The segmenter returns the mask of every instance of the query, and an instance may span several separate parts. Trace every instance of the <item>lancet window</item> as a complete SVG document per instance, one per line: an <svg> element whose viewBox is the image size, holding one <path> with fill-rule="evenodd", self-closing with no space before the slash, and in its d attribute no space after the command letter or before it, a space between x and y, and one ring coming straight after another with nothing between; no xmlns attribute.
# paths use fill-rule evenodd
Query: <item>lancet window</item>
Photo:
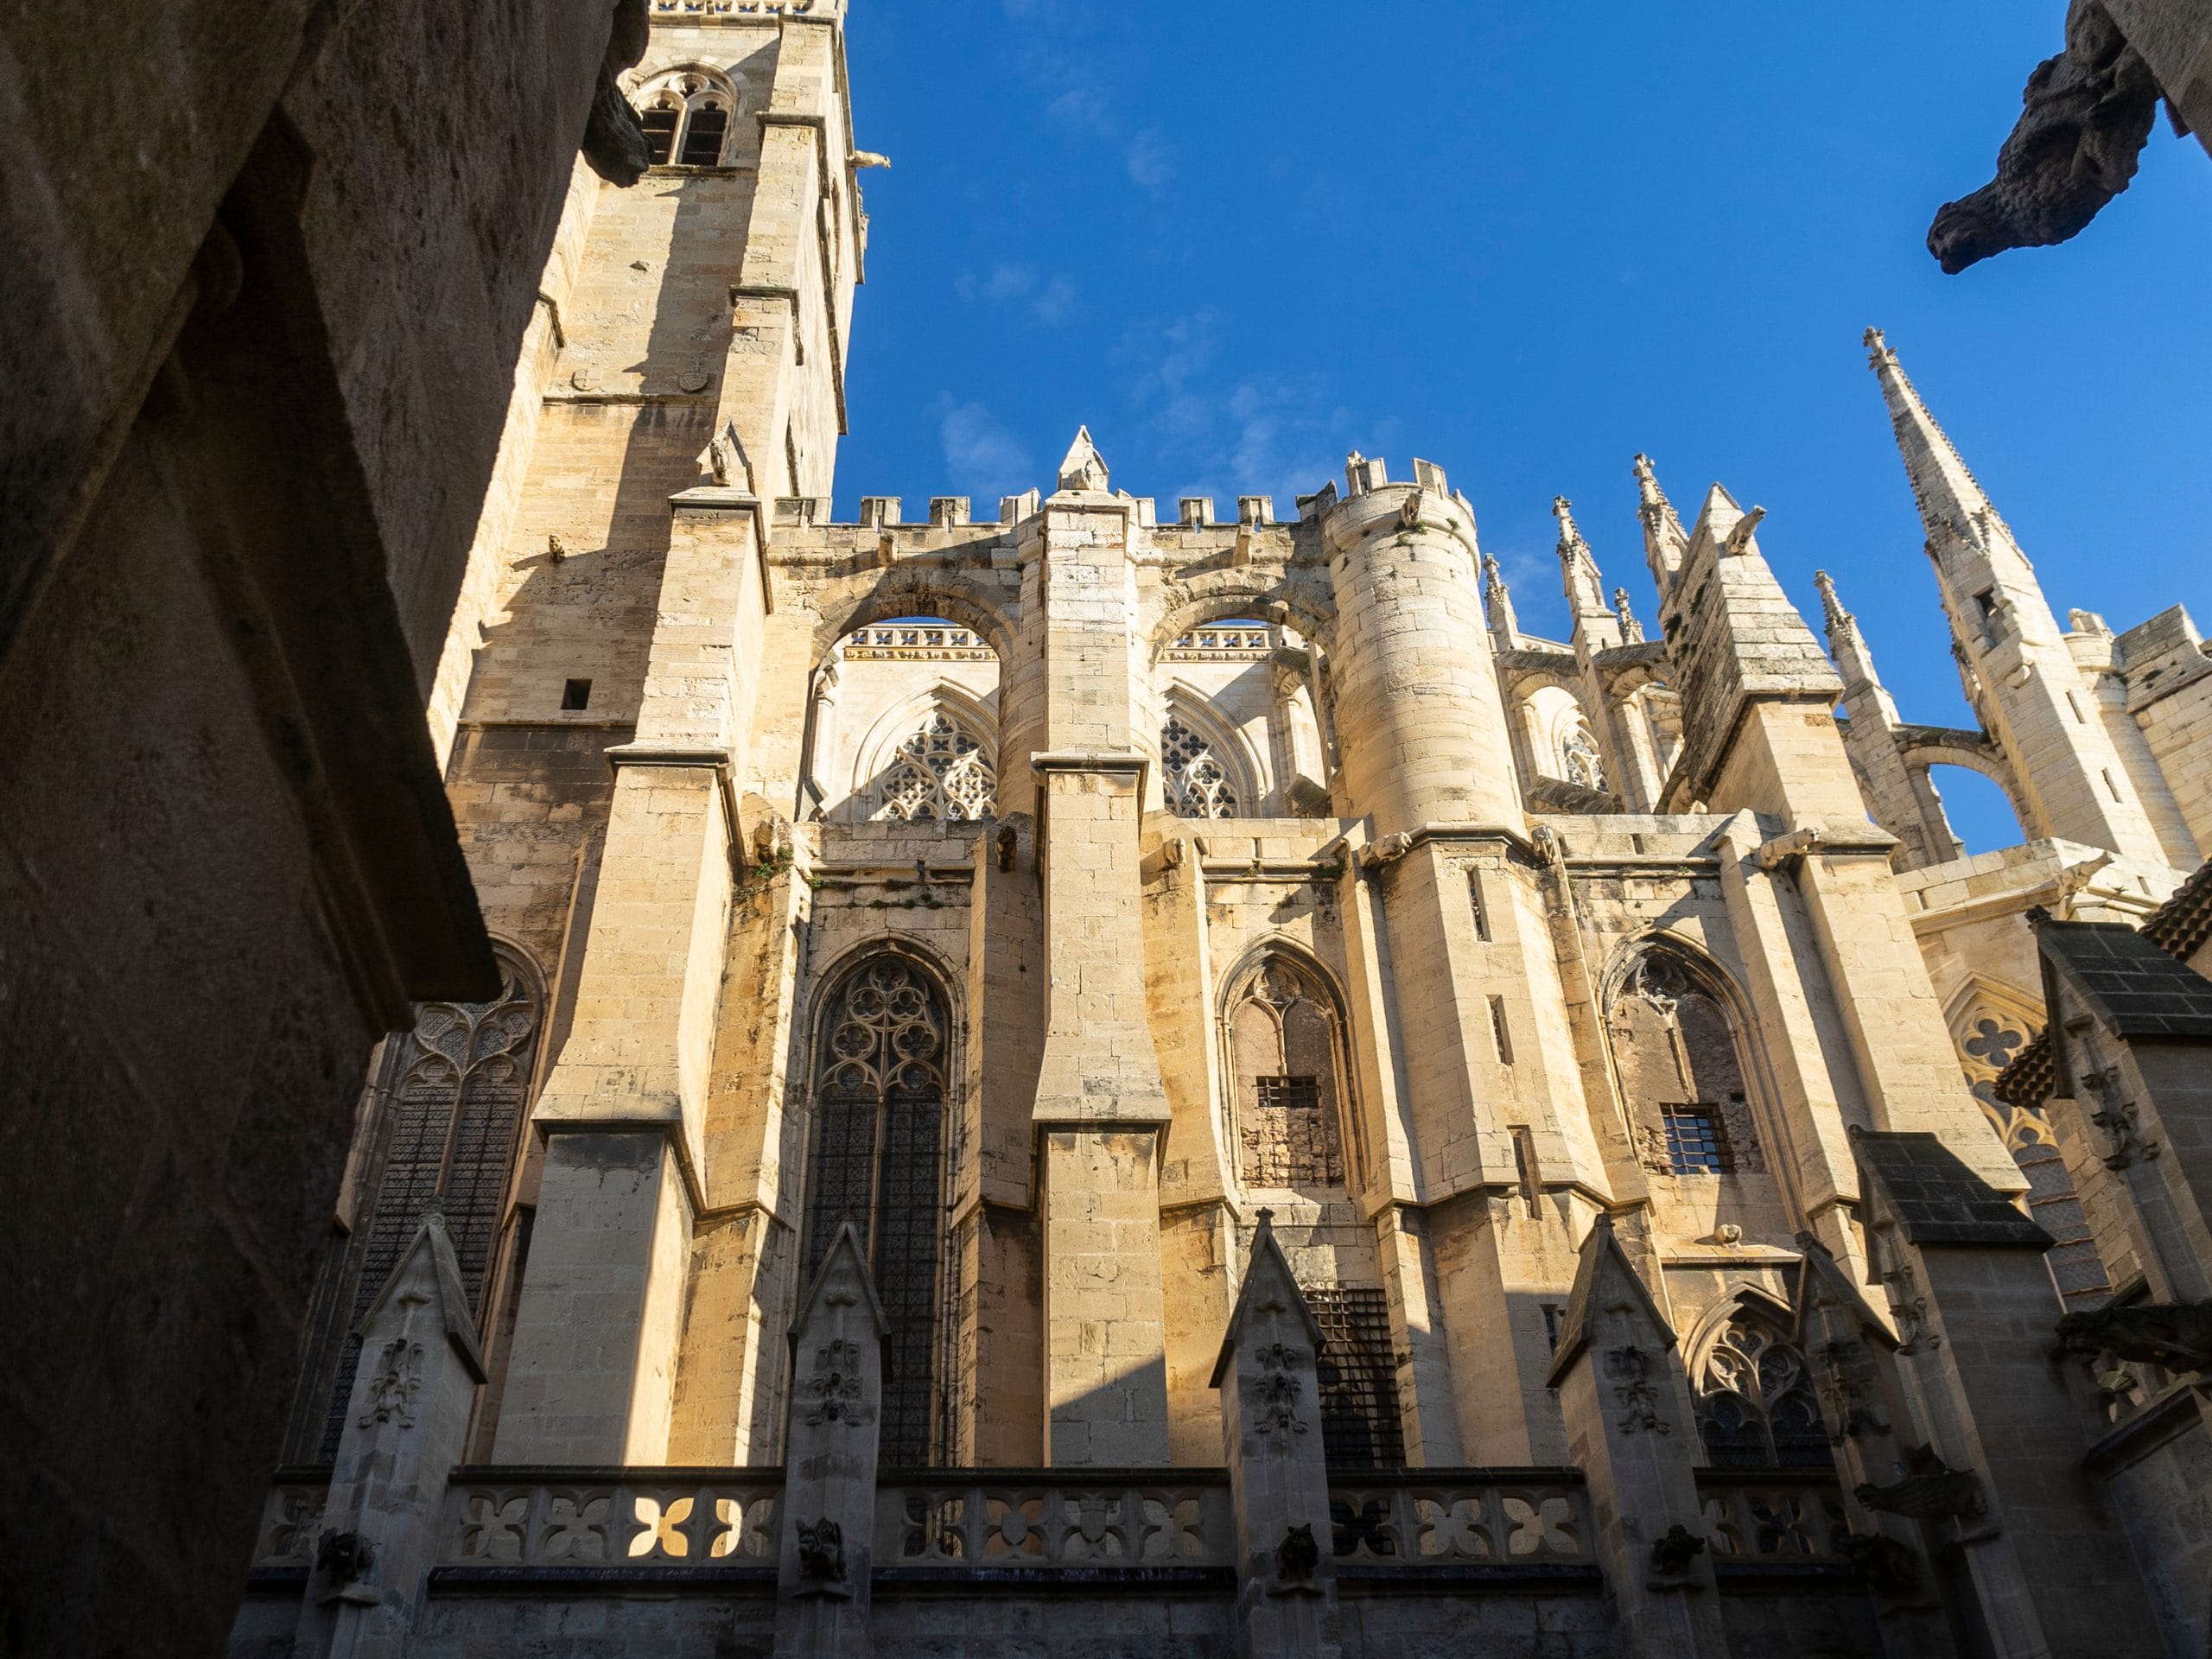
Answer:
<svg viewBox="0 0 2212 1659"><path fill-rule="evenodd" d="M1162 728L1160 745L1164 788L1169 810L1184 818L1229 818L1241 815L1239 791L1226 765L1216 755L1209 741L1179 717L1171 715Z"/></svg>
<svg viewBox="0 0 2212 1659"><path fill-rule="evenodd" d="M350 1333L385 1287L429 1208L442 1209L473 1310L480 1323L518 1147L539 1034L540 1007L519 964L504 959L500 996L484 1005L436 1002L417 1006L416 1026L391 1048L372 1195L357 1259L352 1262L347 1334L321 1434L322 1457L334 1456L359 1356Z"/></svg>
<svg viewBox="0 0 2212 1659"><path fill-rule="evenodd" d="M805 1268L816 1272L843 1224L853 1224L867 1252L890 1328L880 1456L888 1468L926 1466L945 1442L939 1430L938 1353L942 1327L939 1273L945 1226L943 1198L949 1029L944 998L931 976L907 958L886 953L858 964L834 989L823 1022L817 1078L813 1154L805 1230Z"/></svg>
<svg viewBox="0 0 2212 1659"><path fill-rule="evenodd" d="M639 101L638 109L652 162L658 165L713 166L720 164L735 100L728 87L700 71L674 74L647 91Z"/></svg>
<svg viewBox="0 0 2212 1659"><path fill-rule="evenodd" d="M1704 967L1672 949L1652 945L1638 956L1614 996L1608 1027L1613 1059L1634 1119L1640 1157L1656 1173L1687 1177L1762 1172L1765 1166L1751 1117L1734 1022Z"/></svg>
<svg viewBox="0 0 2212 1659"><path fill-rule="evenodd" d="M878 787L877 820L904 822L974 822L996 816L995 772L983 742L943 709L933 711L919 728L897 747L892 763Z"/></svg>
<svg viewBox="0 0 2212 1659"><path fill-rule="evenodd" d="M1831 1440L1804 1357L1770 1320L1749 1309L1739 1309L1707 1354L1697 1379L1697 1413L1708 1465L1717 1468L1826 1467L1832 1463Z"/></svg>
<svg viewBox="0 0 2212 1659"><path fill-rule="evenodd" d="M1241 1176L1247 1185L1263 1188L1344 1187L1346 1179L1341 1119L1340 1042L1333 1001L1310 971L1279 952L1269 956L1249 974L1229 1007L1228 1033L1236 1089L1236 1128Z"/></svg>

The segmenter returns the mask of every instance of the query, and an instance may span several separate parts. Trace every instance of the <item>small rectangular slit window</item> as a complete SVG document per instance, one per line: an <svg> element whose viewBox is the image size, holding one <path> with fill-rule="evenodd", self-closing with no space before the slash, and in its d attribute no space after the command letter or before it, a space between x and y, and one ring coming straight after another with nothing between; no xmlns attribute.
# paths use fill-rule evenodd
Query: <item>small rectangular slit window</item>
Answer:
<svg viewBox="0 0 2212 1659"><path fill-rule="evenodd" d="M2104 769L2102 775L2113 799L2116 803L2123 801L2122 793L2110 769Z"/></svg>
<svg viewBox="0 0 2212 1659"><path fill-rule="evenodd" d="M1495 1040L1499 1063L1510 1066L1515 1064L1513 1047L1503 998L1493 995L1490 1000Z"/></svg>
<svg viewBox="0 0 2212 1659"><path fill-rule="evenodd" d="M1548 1346L1553 1352L1556 1351L1564 1310L1560 1304L1546 1302L1540 1305L1545 1323Z"/></svg>
<svg viewBox="0 0 2212 1659"><path fill-rule="evenodd" d="M2077 723L2087 724L2079 699L2075 693L2069 691L2065 694L2068 703L2075 719Z"/></svg>
<svg viewBox="0 0 2212 1659"><path fill-rule="evenodd" d="M561 709L565 712L578 712L588 709L593 682L588 679L572 679L565 681Z"/></svg>
<svg viewBox="0 0 2212 1659"><path fill-rule="evenodd" d="M1669 1103L1662 1106L1669 1158L1673 1172L1678 1174L1720 1174L1727 1172L1728 1161L1725 1131L1718 1109L1704 1103Z"/></svg>
<svg viewBox="0 0 2212 1659"><path fill-rule="evenodd" d="M1479 871L1471 869L1468 873L1469 892L1476 937L1478 942L1490 943L1492 938L1491 919L1484 895L1482 876Z"/></svg>
<svg viewBox="0 0 2212 1659"><path fill-rule="evenodd" d="M1525 1126L1514 1126L1511 1130L1515 1152L1516 1176L1522 1196L1531 1217L1540 1214L1541 1192L1532 1131Z"/></svg>

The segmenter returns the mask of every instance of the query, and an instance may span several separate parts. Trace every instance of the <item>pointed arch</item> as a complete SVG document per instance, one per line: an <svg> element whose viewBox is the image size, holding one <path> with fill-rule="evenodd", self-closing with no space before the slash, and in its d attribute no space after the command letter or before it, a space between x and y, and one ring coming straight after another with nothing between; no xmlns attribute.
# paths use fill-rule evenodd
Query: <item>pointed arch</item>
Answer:
<svg viewBox="0 0 2212 1659"><path fill-rule="evenodd" d="M1707 1465L1715 1468L1827 1468L1834 1465L1833 1438L1823 1414L1812 1372L1795 1339L1796 1319L1790 1307L1759 1287L1745 1284L1706 1312L1685 1344L1700 1433Z"/></svg>
<svg viewBox="0 0 2212 1659"><path fill-rule="evenodd" d="M944 1274L949 1255L945 1205L953 1094L959 1047L947 982L920 951L883 939L850 953L824 980L815 1008L802 1270L810 1279L842 1228L851 1224L862 1240L891 1331L881 1421L881 1455L887 1467L923 1467L942 1459L948 1446L949 1359Z"/></svg>
<svg viewBox="0 0 2212 1659"><path fill-rule="evenodd" d="M1307 952L1287 938L1274 938L1254 945L1224 980L1218 1016L1227 1095L1224 1115L1240 1181L1249 1189L1344 1192L1365 1174L1365 1148L1351 1109L1350 1056L1343 1001L1325 969Z"/></svg>
<svg viewBox="0 0 2212 1659"><path fill-rule="evenodd" d="M684 62L639 77L630 98L646 135L650 156L655 165L716 166L722 164L740 105L739 89L726 73L702 64Z"/></svg>
<svg viewBox="0 0 2212 1659"><path fill-rule="evenodd" d="M856 819L892 819L912 822L977 822L997 816L997 713L992 701L981 698L947 680L901 701L877 719L856 746L843 816Z"/></svg>
<svg viewBox="0 0 2212 1659"><path fill-rule="evenodd" d="M1604 997L1608 1054L1620 1096L1629 1111L1639 1160L1655 1173L1687 1179L1764 1173L1767 1165L1751 1100L1752 1062L1745 1003L1732 981L1704 952L1673 934L1648 935L1623 947L1606 971Z"/></svg>
<svg viewBox="0 0 2212 1659"><path fill-rule="evenodd" d="M1265 795L1265 770L1242 733L1219 715L1205 693L1179 678L1167 687L1161 703L1160 730L1158 736L1163 804L1174 816L1189 818L1229 818L1260 816L1260 804Z"/></svg>

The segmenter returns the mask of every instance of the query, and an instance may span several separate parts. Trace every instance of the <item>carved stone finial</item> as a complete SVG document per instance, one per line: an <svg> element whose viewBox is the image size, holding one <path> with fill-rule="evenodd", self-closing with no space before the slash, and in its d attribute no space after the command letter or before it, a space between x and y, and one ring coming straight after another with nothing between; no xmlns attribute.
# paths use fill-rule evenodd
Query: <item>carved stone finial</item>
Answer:
<svg viewBox="0 0 2212 1659"><path fill-rule="evenodd" d="M1554 498L1553 511L1560 528L1560 550L1563 555L1572 550L1586 545L1573 517L1572 502L1562 495Z"/></svg>
<svg viewBox="0 0 2212 1659"><path fill-rule="evenodd" d="M1110 488L1110 475L1107 466L1085 426L1080 428L1057 474L1058 489L1065 492L1104 493Z"/></svg>
<svg viewBox="0 0 2212 1659"><path fill-rule="evenodd" d="M1616 588L1614 594L1615 609L1623 631L1624 644L1640 644L1644 642L1645 635L1643 625L1634 613L1630 595L1624 587Z"/></svg>
<svg viewBox="0 0 2212 1659"><path fill-rule="evenodd" d="M1824 615L1827 630L1832 638L1853 631L1856 620L1842 603L1834 582L1827 571L1815 571L1815 582L1822 599Z"/></svg>
<svg viewBox="0 0 2212 1659"><path fill-rule="evenodd" d="M1878 369L1886 364L1896 363L1896 355L1888 346L1885 331L1878 327L1869 327L1864 333L1862 342L1869 352L1871 365Z"/></svg>

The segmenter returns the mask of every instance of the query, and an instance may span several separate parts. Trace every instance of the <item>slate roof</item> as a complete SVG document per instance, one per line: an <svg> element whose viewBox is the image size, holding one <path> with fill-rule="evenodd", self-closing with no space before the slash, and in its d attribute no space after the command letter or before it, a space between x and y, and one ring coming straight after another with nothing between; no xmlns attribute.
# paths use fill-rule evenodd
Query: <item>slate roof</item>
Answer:
<svg viewBox="0 0 2212 1659"><path fill-rule="evenodd" d="M2187 961L2212 938L2212 861L2200 868L2143 926L2143 934L2177 957Z"/></svg>
<svg viewBox="0 0 2212 1659"><path fill-rule="evenodd" d="M2212 1041L2212 984L2146 935L2122 924L2044 922L2037 931L2044 961L2116 1038L2175 1041Z"/></svg>
<svg viewBox="0 0 2212 1659"><path fill-rule="evenodd" d="M1969 1168L1933 1134L1859 1132L1854 1134L1852 1145L1867 1183L1878 1187L1912 1244L1923 1247L2018 1248L2048 1250L2055 1243L2050 1235Z"/></svg>

